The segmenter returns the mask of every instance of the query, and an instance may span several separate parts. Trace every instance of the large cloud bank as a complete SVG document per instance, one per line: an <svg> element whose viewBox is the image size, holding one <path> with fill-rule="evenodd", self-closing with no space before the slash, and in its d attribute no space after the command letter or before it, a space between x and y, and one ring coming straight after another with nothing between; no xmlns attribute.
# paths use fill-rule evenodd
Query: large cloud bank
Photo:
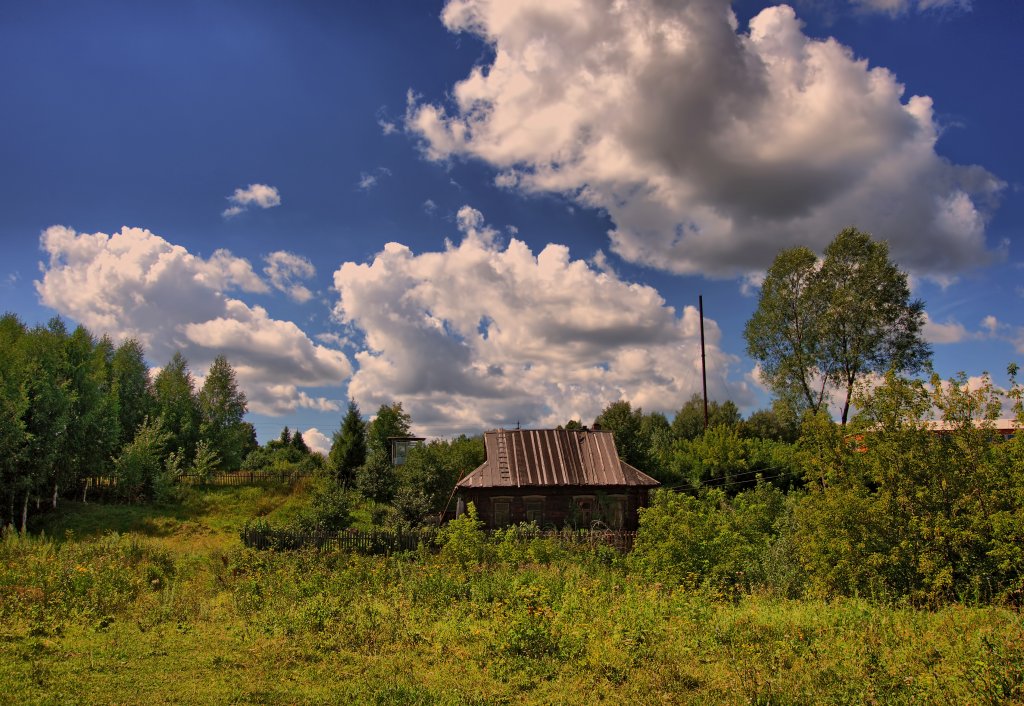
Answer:
<svg viewBox="0 0 1024 706"><path fill-rule="evenodd" d="M42 233L41 246L49 256L41 279L35 283L42 303L86 325L93 333L106 333L116 339L135 337L143 343L151 360L158 364L168 360L175 350L181 350L197 371L202 371L217 354L224 353L232 364L253 411L281 415L302 407L327 411L339 408L334 401L311 395L300 388L341 384L351 373L350 363L342 352L315 343L293 322L274 319L261 306L252 306L225 293L230 290L257 293L270 292L266 283L256 275L248 261L221 249L205 260L144 229L126 227L116 234L83 234L62 226L53 226ZM285 253L274 253L275 262L293 262Z"/></svg>
<svg viewBox="0 0 1024 706"><path fill-rule="evenodd" d="M340 296L334 312L339 321L365 333L366 348L355 355L358 365L348 391L368 413L381 403L400 399L420 430L434 435L513 424L554 425L578 417L588 424L605 404L623 398L648 410L674 411L701 386L698 311L688 306L679 316L652 287L629 283L569 256L566 246L550 244L536 255L522 242L513 238L503 247L480 213L466 206L457 214L463 239L439 252L416 254L403 244L389 243L369 264L344 263L333 275ZM727 383L728 367L737 360L718 349L720 333L714 321L706 321L710 394L748 403L752 394L744 383Z"/></svg>
<svg viewBox="0 0 1024 706"><path fill-rule="evenodd" d="M685 0L678 2L595 0L555 3L544 0L450 0L441 17L449 31L473 33L492 46L494 58L454 86L452 108L421 102L411 93L405 128L420 138L429 159L465 156L481 159L497 168L496 184L524 191L566 193L581 204L606 210L616 226L610 234L612 250L627 260L675 272L730 276L764 269L780 247L801 243L821 248L843 227L853 224L889 241L894 258L915 272L941 278L989 259L984 233L987 211L1004 184L980 167L953 165L935 152L939 131L928 96L905 97L903 87L887 69L872 66L835 40L806 37L792 8L782 5L762 10L741 32L727 0Z"/></svg>

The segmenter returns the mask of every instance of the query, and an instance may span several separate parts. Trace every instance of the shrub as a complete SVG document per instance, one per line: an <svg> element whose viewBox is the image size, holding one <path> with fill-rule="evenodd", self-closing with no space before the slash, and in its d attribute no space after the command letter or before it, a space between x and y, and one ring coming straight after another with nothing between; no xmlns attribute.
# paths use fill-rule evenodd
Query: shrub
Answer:
<svg viewBox="0 0 1024 706"><path fill-rule="evenodd" d="M487 559L488 547L488 540L483 528L483 523L479 519L475 506L472 502L468 505L466 514L450 522L439 531L438 542L441 546L441 555L444 560L456 563L462 568L466 568L470 565L483 563Z"/></svg>
<svg viewBox="0 0 1024 706"><path fill-rule="evenodd" d="M378 502L389 503L393 498L397 488L397 478L389 457L386 451L377 450L371 453L366 463L356 471L356 487L362 495Z"/></svg>
<svg viewBox="0 0 1024 706"><path fill-rule="evenodd" d="M655 492L650 507L642 510L635 548L628 561L635 571L662 582L732 591L757 585L769 588L768 577L779 573L766 571L765 562L772 558L772 552L780 538L780 528L787 526L788 508L781 492L772 486L762 483L753 490L741 493L730 501L722 490L706 490L696 497L665 491Z"/></svg>

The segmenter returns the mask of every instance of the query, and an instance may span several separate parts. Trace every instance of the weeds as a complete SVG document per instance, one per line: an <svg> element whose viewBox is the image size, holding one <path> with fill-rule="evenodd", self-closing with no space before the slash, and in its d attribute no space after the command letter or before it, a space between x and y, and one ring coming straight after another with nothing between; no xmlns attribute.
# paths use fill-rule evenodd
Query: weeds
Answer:
<svg viewBox="0 0 1024 706"><path fill-rule="evenodd" d="M385 557L310 550L287 552L245 550L225 531L216 544L189 549L185 527L216 526L198 511L168 535L116 534L55 539L5 534L0 544L0 680L8 688L2 698L19 703L62 702L291 703L300 702L461 704L630 702L637 703L1004 703L1024 700L1024 621L1013 610L956 605L930 612L854 599L826 602L656 583L614 557L549 540L505 536L481 542L475 526L449 533L445 551ZM204 506L239 507L257 500L213 493Z"/></svg>

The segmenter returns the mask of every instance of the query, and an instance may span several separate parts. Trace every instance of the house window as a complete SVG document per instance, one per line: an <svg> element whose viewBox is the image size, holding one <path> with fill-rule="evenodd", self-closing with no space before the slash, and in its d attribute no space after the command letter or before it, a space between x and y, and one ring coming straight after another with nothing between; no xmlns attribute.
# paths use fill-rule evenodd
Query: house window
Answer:
<svg viewBox="0 0 1024 706"><path fill-rule="evenodd" d="M538 526L543 524L544 520L544 514L545 500L543 496L528 496L524 498L525 506L526 522L535 522Z"/></svg>
<svg viewBox="0 0 1024 706"><path fill-rule="evenodd" d="M574 496L575 526L579 529L590 529L593 523L594 517L594 509L595 501L593 496Z"/></svg>
<svg viewBox="0 0 1024 706"><path fill-rule="evenodd" d="M505 497L500 497L492 499L492 522L494 527L502 527L511 524L511 498Z"/></svg>
<svg viewBox="0 0 1024 706"><path fill-rule="evenodd" d="M626 497L621 495L616 495L607 497L603 504L603 513L604 521L611 529L622 529L625 524L625 519Z"/></svg>
<svg viewBox="0 0 1024 706"><path fill-rule="evenodd" d="M394 457L393 461L394 465L402 465L405 463L410 445L409 442L394 442Z"/></svg>

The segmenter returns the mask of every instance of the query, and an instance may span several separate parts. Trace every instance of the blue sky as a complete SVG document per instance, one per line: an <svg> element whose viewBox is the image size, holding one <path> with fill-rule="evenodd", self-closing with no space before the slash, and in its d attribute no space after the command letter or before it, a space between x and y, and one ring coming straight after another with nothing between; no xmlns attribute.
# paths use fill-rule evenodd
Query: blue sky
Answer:
<svg viewBox="0 0 1024 706"><path fill-rule="evenodd" d="M1024 215L1020 128L1024 121L1019 40L1024 30L1024 4L957 0L798 0L792 6L712 0L628 4L582 0L568 4L463 0L449 3L104 2L7 2L0 11L0 217L2 306L32 325L58 313L95 331L142 338L156 367L180 347L200 376L216 353L227 352L251 401L250 416L264 441L287 425L330 435L350 394L368 415L383 401L402 400L421 433L443 435L507 424L545 425L593 414L615 398L670 412L700 388L694 306L702 292L709 323L711 393L753 410L768 401L745 354L741 328L756 306L758 277L778 249L802 242L820 250L842 226L854 224L885 240L927 304L937 371L1001 374L1024 351L1024 252L1019 231Z"/></svg>

